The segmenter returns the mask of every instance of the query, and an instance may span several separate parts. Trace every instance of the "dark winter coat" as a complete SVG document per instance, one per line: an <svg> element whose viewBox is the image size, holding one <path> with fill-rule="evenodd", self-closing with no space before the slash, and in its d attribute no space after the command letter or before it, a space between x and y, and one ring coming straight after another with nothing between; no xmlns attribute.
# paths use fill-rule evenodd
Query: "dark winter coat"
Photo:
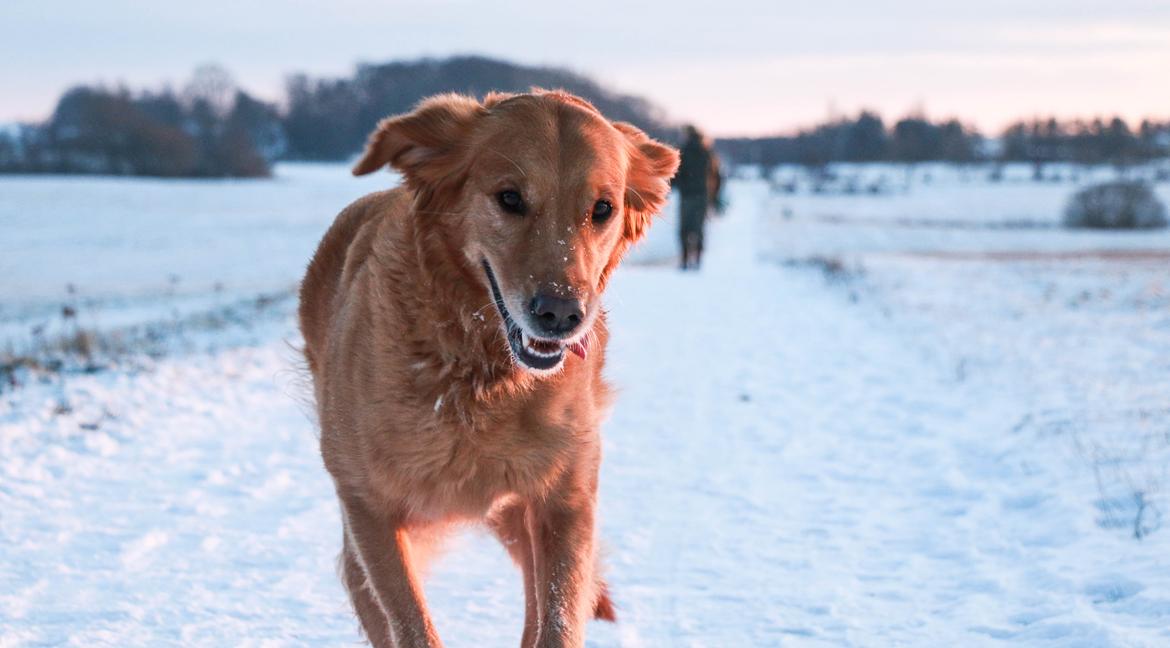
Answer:
<svg viewBox="0 0 1170 648"><path fill-rule="evenodd" d="M691 138L681 148L681 162L673 183L682 196L701 196L705 202L709 191L708 183L711 165L711 153L700 138Z"/></svg>

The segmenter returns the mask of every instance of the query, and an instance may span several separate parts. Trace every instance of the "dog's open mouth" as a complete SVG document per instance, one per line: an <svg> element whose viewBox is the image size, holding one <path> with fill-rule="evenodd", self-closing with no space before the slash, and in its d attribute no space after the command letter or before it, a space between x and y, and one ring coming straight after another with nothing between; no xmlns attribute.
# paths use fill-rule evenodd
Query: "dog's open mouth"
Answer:
<svg viewBox="0 0 1170 648"><path fill-rule="evenodd" d="M586 337L572 343L551 339L534 338L524 331L511 315L507 308L497 281L489 263L484 259L483 264L491 289L494 302L504 322L507 340L513 356L521 365L534 370L552 370L559 366L565 357L565 351L569 350L583 358L586 358Z"/></svg>

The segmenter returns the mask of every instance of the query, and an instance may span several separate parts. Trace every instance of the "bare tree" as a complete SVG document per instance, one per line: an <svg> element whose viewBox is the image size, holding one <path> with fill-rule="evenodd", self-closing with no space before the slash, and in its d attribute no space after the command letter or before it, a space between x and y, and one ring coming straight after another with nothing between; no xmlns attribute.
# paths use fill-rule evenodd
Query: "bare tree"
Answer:
<svg viewBox="0 0 1170 648"><path fill-rule="evenodd" d="M213 63L201 65L195 69L182 94L183 98L189 107L202 103L206 104L217 117L222 118L232 109L236 92L236 84L230 73L223 67Z"/></svg>

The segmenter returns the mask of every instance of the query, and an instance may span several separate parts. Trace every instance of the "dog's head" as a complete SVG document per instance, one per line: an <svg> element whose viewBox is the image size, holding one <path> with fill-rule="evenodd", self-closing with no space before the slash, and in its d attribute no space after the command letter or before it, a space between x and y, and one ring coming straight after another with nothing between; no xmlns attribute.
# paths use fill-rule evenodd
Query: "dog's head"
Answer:
<svg viewBox="0 0 1170 648"><path fill-rule="evenodd" d="M503 332L516 363L534 373L552 372L562 365L567 349L584 356L589 332L600 311L600 293L627 248L643 236L650 221L665 201L679 161L677 150L652 140L632 125L606 120L589 102L559 91L536 91L521 95L490 95L482 102L459 95L436 96L421 103L413 113L381 121L353 173L366 174L388 164L402 173L406 183L416 191L416 217L440 221L447 246L458 254L489 293L503 321Z"/></svg>

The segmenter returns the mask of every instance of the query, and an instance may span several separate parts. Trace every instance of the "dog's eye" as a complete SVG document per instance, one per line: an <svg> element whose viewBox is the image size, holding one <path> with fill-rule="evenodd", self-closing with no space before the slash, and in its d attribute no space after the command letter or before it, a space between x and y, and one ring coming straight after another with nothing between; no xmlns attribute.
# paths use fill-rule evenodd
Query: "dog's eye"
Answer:
<svg viewBox="0 0 1170 648"><path fill-rule="evenodd" d="M593 222L600 224L605 222L612 215L613 207L609 201L604 200L600 200L595 203L592 212L592 218Z"/></svg>
<svg viewBox="0 0 1170 648"><path fill-rule="evenodd" d="M499 204L504 211L514 214L523 214L525 206L522 197L519 192L511 190L501 191L497 196L497 199Z"/></svg>

